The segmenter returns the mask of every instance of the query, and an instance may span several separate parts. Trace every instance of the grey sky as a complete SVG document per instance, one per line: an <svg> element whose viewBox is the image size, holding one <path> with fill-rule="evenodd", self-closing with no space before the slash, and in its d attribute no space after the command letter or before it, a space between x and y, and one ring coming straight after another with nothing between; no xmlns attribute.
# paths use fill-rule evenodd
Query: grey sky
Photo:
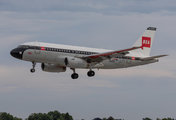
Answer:
<svg viewBox="0 0 176 120"><path fill-rule="evenodd" d="M166 1L164 0L147 0L149 1L143 0L107 0L88 0L90 1L82 0L69 1L55 0L50 1L44 0L29 1L19 0L15 0L17 1L11 0L1 0L0 4L1 6L0 10L10 11L27 12L34 12L53 11L62 11L81 12L92 12L108 14L127 13L131 12L142 13L150 13L164 11L170 11L172 12L176 10L175 5L176 4L175 1L171 0Z"/></svg>
<svg viewBox="0 0 176 120"><path fill-rule="evenodd" d="M33 112L47 112L53 110L57 110L61 112L69 112L76 119L84 119L89 120L98 117L107 117L112 116L116 118L122 118L126 120L140 120L145 117L150 117L153 119L167 117L171 117L176 118L175 112L176 110L175 97L176 85L175 45L176 17L176 1L170 0L110 0L91 0L87 1L83 0L68 1L54 0L50 1L46 0L1 0L0 3L0 61L0 111L8 112L18 117L26 118ZM88 70L77 70L80 76L79 80L72 80L70 76L73 72L69 69L64 73L47 73L42 71L39 64L37 64L36 73L32 74L29 71L32 66L31 62L21 61L10 56L10 50L25 42L36 41L74 45L117 50L131 47L133 44L146 29L149 26L157 27L156 35L154 41L151 55L168 54L170 56L160 59L160 62L154 64L132 68L113 70L96 70L96 76L92 78L88 78L86 74Z"/></svg>

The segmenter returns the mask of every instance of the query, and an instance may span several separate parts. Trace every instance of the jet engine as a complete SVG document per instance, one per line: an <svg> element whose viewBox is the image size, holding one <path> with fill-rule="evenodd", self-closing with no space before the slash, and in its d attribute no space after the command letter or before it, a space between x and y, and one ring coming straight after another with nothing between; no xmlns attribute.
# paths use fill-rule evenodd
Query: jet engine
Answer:
<svg viewBox="0 0 176 120"><path fill-rule="evenodd" d="M46 72L59 72L57 73L61 72L65 72L66 71L66 67L58 66L60 65L50 64L42 63L41 66L42 70Z"/></svg>
<svg viewBox="0 0 176 120"><path fill-rule="evenodd" d="M83 60L84 59L73 57L75 56L59 56L56 58L56 62L62 66L64 66L72 68L86 68L87 66L87 61Z"/></svg>

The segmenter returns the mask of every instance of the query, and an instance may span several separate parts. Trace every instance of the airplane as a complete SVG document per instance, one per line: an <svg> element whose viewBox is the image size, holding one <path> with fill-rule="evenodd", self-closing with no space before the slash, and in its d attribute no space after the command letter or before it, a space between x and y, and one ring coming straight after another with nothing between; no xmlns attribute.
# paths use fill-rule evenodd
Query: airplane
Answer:
<svg viewBox="0 0 176 120"><path fill-rule="evenodd" d="M32 68L30 71L34 74L35 70L36 63L41 63L41 69L46 72L55 72L57 73L66 71L66 68L70 68L74 72L71 76L72 79L76 79L80 76L76 73L75 69L81 68L82 69L88 69L90 70L86 73L89 77L93 77L96 73L91 69L110 69L125 68L148 64L156 62L158 62L158 58L163 57L168 55L164 55L150 56L150 53L156 29L155 27L148 27L147 29L134 44L131 48L120 50L114 50L100 49L84 47L73 46L67 45L55 44L39 42L30 42L24 43L20 45L16 48L12 50L11 50L10 54L14 57L21 60L28 61L32 62Z"/></svg>

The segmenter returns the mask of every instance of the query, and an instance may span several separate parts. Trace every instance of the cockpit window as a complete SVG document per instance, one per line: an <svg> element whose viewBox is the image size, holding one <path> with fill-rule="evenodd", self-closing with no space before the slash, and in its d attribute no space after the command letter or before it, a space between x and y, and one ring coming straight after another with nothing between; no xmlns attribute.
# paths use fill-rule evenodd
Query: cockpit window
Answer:
<svg viewBox="0 0 176 120"><path fill-rule="evenodd" d="M29 46L24 45L20 45L16 48L29 48Z"/></svg>
<svg viewBox="0 0 176 120"><path fill-rule="evenodd" d="M28 46L24 45L23 48L30 48Z"/></svg>
<svg viewBox="0 0 176 120"><path fill-rule="evenodd" d="M16 48L21 48L21 45L20 45Z"/></svg>

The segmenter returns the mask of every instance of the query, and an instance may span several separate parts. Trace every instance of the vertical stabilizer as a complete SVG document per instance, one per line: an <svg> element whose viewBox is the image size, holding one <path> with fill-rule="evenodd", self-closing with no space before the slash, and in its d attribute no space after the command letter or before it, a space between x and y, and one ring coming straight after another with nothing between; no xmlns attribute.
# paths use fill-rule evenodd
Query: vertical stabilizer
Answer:
<svg viewBox="0 0 176 120"><path fill-rule="evenodd" d="M139 47L140 45L141 49L137 49L130 52L131 55L139 56L140 57L145 56L149 56L150 54L151 49L154 37L156 30L156 28L152 27L148 27L146 31L141 35L143 36L140 36L140 37L135 43L132 47Z"/></svg>

